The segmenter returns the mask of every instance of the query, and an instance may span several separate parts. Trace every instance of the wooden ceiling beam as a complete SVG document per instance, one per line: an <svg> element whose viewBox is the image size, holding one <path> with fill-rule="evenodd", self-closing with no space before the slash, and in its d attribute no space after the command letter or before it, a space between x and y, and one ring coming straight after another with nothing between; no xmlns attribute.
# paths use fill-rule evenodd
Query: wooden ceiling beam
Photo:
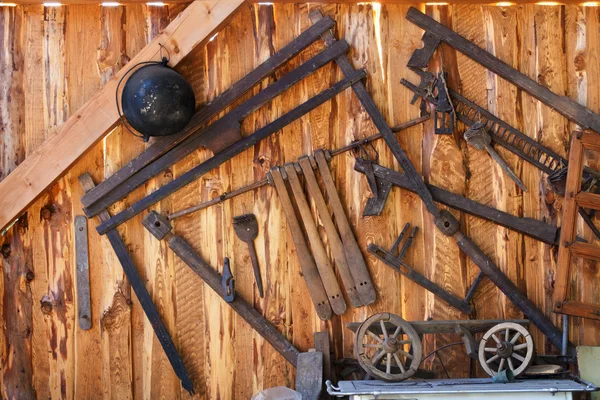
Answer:
<svg viewBox="0 0 600 400"><path fill-rule="evenodd" d="M173 67L179 62L197 45L206 40L223 25L231 14L235 12L244 0L197 0L192 3L167 26L164 31L142 50L107 83L82 107L76 112L34 152L27 157L21 164L0 183L0 232L2 232L32 204L38 197L64 174L81 157L96 143L117 125L119 118L115 102L115 93L118 81L128 70L139 62L160 59L160 43L168 49L170 56L170 63Z"/></svg>

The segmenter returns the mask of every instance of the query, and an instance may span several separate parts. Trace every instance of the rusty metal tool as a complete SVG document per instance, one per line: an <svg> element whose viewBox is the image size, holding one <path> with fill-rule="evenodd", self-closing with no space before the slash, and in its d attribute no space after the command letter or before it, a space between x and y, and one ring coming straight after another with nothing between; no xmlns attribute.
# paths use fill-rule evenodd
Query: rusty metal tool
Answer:
<svg viewBox="0 0 600 400"><path fill-rule="evenodd" d="M329 299L330 304L334 313L341 316L346 311L346 304L341 292L337 279L322 242L315 222L312 216L310 208L304 194L297 172L295 163L288 163L284 167L299 213L302 222L306 232L312 253L314 258L324 287Z"/></svg>
<svg viewBox="0 0 600 400"><path fill-rule="evenodd" d="M313 199L320 219L325 229L326 234L336 265L341 277L344 287L353 307L361 307L363 303L357 290L355 281L350 270L342 241L336 228L321 191L313 169L316 165L311 157L307 156L299 157L299 164L302 170L309 193Z"/></svg>
<svg viewBox="0 0 600 400"><path fill-rule="evenodd" d="M548 338L559 349L562 345L562 333L554 325L519 289L468 236L461 231L460 224L452 214L445 210L440 210L433 200L432 194L421 177L412 164L406 153L397 140L362 82L358 82L352 86L354 92L384 139L388 147L400 165L418 195L422 200L427 210L434 218L436 227L445 235L454 238L458 246L500 289ZM335 60L345 76L351 76L354 72L354 68L347 56L339 56ZM321 34L326 44L330 45L336 41L331 31ZM324 17L319 10L312 10L309 17L313 23ZM454 33L412 7L408 13L415 12L422 15L448 31ZM568 352L572 354L576 349L570 344ZM476 48L485 53L483 49ZM440 40L434 38L434 42Z"/></svg>
<svg viewBox="0 0 600 400"><path fill-rule="evenodd" d="M437 134L452 134L455 123L455 117L454 108L449 97L447 85L446 87L445 72L439 71L437 82L438 100L434 115L434 132Z"/></svg>
<svg viewBox="0 0 600 400"><path fill-rule="evenodd" d="M194 394L193 384L183 362L176 349L172 339L169 334L161 318L155 305L153 304L152 299L141 278L122 238L117 230L114 229L107 232L107 237L111 245L136 296L158 339L175 373L180 380L183 388L191 394ZM87 172L79 177L79 180L84 192L89 192L95 185L91 176ZM108 211L104 210L97 215L99 221L107 221L110 217Z"/></svg>
<svg viewBox="0 0 600 400"><path fill-rule="evenodd" d="M452 306L466 314L472 313L472 308L468 300L466 301L456 296L435 283L416 271L403 260L409 247L418 230L417 226L413 227L412 231L404 243L400 252L396 255L399 246L405 238L407 232L410 228L410 223L406 223L403 229L389 252L381 247L371 243L367 249L374 256L388 266L442 299ZM469 290L471 294L474 290L474 288ZM480 280L476 280L477 284Z"/></svg>
<svg viewBox="0 0 600 400"><path fill-rule="evenodd" d="M233 277L230 267L230 261L227 256L224 260L223 273L222 277L221 282L223 293L223 298L228 304L234 301L236 296L235 287L235 280Z"/></svg>
<svg viewBox="0 0 600 400"><path fill-rule="evenodd" d="M89 265L88 232L86 216L76 216L74 220L75 236L76 267L77 299L77 311L80 329L84 330L88 330L92 327L91 306L91 297Z"/></svg>
<svg viewBox="0 0 600 400"><path fill-rule="evenodd" d="M466 142L478 150L485 150L490 156L513 181L525 192L527 191L527 187L525 185L511 169L491 145L492 139L485 127L481 122L476 122L466 130L463 135Z"/></svg>
<svg viewBox="0 0 600 400"><path fill-rule="evenodd" d="M327 320L331 318L332 312L328 297L314 260L310 252L296 214L283 177L284 172L278 167L272 167L268 175L268 179L275 188L280 199L283 211L285 215L298 256L303 275L316 311L318 316L323 320Z"/></svg>
<svg viewBox="0 0 600 400"><path fill-rule="evenodd" d="M167 219L153 210L143 220L144 227L159 240L165 240L170 249L217 294L222 298L224 297L221 284L221 275L212 268L193 248L189 243L182 238L172 233L172 227ZM236 296L228 305L242 318L293 366L297 366L299 351L269 321L240 296Z"/></svg>
<svg viewBox="0 0 600 400"><path fill-rule="evenodd" d="M373 303L376 299L376 293L363 256L344 210L344 207L339 196L328 165L326 153L321 149L314 151L314 157L322 179L340 234L349 267L364 306Z"/></svg>
<svg viewBox="0 0 600 400"><path fill-rule="evenodd" d="M247 243L254 272L255 279L260 297L264 297L263 285L258 262L254 241L258 235L258 222L254 214L244 214L233 218L233 223L234 229L239 239Z"/></svg>

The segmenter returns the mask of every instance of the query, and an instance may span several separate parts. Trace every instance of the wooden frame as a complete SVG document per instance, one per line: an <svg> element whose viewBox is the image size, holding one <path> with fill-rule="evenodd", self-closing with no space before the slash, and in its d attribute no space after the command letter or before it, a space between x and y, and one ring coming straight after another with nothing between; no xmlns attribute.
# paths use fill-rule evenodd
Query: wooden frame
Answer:
<svg viewBox="0 0 600 400"><path fill-rule="evenodd" d="M573 256L593 260L600 261L600 246L576 241L576 234L577 218L579 207L600 210L600 195L581 191L585 150L600 151L600 138L597 134L585 132L576 132L572 134L565 194L563 220L559 248L555 286L553 300L555 312L570 315L600 320L600 304L592 304L568 299L569 295L569 278L571 270Z"/></svg>

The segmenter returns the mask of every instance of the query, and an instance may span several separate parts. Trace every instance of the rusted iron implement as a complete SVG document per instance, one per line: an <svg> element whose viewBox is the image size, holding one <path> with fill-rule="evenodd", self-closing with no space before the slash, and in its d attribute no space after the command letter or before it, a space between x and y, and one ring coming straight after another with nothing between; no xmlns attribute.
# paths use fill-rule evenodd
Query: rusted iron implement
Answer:
<svg viewBox="0 0 600 400"><path fill-rule="evenodd" d="M111 229L106 235L130 283L131 287L136 295L145 314L151 324L158 339L176 375L181 381L183 388L191 394L193 394L193 384L182 360L176 349L172 339L169 334L155 306L152 301L150 294L146 288L138 272L124 242L119 233L116 229ZM91 176L87 173L80 176L79 180L85 193L91 190L95 185ZM99 221L107 221L110 217L109 212L105 210L97 215Z"/></svg>
<svg viewBox="0 0 600 400"><path fill-rule="evenodd" d="M157 138L151 146L138 156L82 197L82 203L86 208L91 206L114 190L125 182L132 176L191 135L199 135L205 132L198 130L212 118L212 117L246 93L268 76L319 38L321 33L334 26L334 21L329 17L308 28L292 41L209 103L205 105L195 114L190 122L182 132L174 136L161 138ZM217 148L210 145L208 139L204 145L216 153Z"/></svg>
<svg viewBox="0 0 600 400"><path fill-rule="evenodd" d="M217 272L193 249L191 245L182 238L172 233L172 227L164 216L153 211L143 219L143 226L159 240L165 240L170 249L216 293L225 300L221 284L221 275ZM242 318L292 365L296 367L299 352L278 330L246 301L238 295L227 304Z"/></svg>

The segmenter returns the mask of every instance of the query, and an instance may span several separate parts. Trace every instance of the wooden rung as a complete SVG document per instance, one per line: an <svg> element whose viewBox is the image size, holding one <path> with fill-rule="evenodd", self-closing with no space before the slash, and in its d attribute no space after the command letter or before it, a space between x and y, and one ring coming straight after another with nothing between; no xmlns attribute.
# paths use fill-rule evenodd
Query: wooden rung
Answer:
<svg viewBox="0 0 600 400"><path fill-rule="evenodd" d="M588 208L596 210L600 210L600 195L587 192L580 192L575 196L575 200L578 206L585 208Z"/></svg>
<svg viewBox="0 0 600 400"><path fill-rule="evenodd" d="M584 147L588 150L596 151L600 151L600 136L598 136L598 134L587 132L583 132L581 137L581 141Z"/></svg>
<svg viewBox="0 0 600 400"><path fill-rule="evenodd" d="M560 313L587 318L600 320L600 305L595 305L578 301L570 300L563 304L559 307L555 307L555 312Z"/></svg>
<svg viewBox="0 0 600 400"><path fill-rule="evenodd" d="M600 260L600 246L592 244L579 242L575 242L568 248L573 256L593 260Z"/></svg>

